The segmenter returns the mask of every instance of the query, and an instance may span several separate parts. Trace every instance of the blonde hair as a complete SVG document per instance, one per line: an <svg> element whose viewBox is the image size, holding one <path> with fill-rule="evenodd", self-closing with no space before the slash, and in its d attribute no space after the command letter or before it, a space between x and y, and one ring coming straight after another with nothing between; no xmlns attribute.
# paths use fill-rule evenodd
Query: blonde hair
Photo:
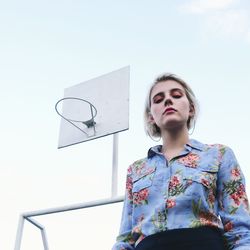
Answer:
<svg viewBox="0 0 250 250"><path fill-rule="evenodd" d="M184 89L186 95L190 105L193 108L194 114L193 116L190 116L187 122L187 126L189 130L193 127L194 127L197 116L198 110L198 104L195 96L192 90L188 84L185 81L173 74L167 73L166 73L157 77L151 86L148 92L146 99L144 113L144 120L145 130L148 135L152 138L161 138L161 133L160 129L156 124L152 124L152 123L149 118L150 118L151 99L151 95L152 91L155 86L156 85L161 82L171 80L175 81L181 85Z"/></svg>

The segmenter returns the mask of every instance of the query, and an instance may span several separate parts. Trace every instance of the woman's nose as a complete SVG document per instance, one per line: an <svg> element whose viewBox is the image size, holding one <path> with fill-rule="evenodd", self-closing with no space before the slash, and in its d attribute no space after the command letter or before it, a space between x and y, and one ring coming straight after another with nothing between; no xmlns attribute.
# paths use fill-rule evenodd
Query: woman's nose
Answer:
<svg viewBox="0 0 250 250"><path fill-rule="evenodd" d="M173 104L171 98L166 98L165 102L164 103L165 107L166 106Z"/></svg>

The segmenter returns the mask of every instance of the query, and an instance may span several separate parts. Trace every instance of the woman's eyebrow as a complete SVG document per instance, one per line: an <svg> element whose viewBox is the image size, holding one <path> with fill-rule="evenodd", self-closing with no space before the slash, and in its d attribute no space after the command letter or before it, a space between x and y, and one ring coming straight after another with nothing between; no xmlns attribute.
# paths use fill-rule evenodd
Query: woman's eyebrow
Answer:
<svg viewBox="0 0 250 250"><path fill-rule="evenodd" d="M172 93L176 91L183 93L185 92L181 89L179 88L172 88L174 89L170 89L169 92ZM151 98L153 99L158 96L164 96L165 95L163 91L157 93Z"/></svg>
<svg viewBox="0 0 250 250"><path fill-rule="evenodd" d="M170 90L170 93L177 91L183 93L185 92L181 89L179 88L174 88Z"/></svg>
<svg viewBox="0 0 250 250"><path fill-rule="evenodd" d="M162 96L161 97L165 95L164 92L159 92L155 94L152 98L153 99L158 96Z"/></svg>

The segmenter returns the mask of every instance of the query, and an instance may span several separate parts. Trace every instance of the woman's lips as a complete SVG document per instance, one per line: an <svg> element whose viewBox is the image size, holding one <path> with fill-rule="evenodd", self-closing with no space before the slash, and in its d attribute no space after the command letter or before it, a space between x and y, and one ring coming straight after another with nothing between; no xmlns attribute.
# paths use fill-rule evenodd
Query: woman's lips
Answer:
<svg viewBox="0 0 250 250"><path fill-rule="evenodd" d="M166 108L164 112L163 113L163 114L167 114L176 112L177 111L173 108Z"/></svg>

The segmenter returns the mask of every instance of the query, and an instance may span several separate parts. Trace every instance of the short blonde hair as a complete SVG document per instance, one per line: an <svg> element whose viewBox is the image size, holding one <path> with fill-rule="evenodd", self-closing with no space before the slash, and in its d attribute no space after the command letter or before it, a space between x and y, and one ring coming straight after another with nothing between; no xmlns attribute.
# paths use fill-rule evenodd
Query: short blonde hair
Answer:
<svg viewBox="0 0 250 250"><path fill-rule="evenodd" d="M151 94L154 87L156 85L161 82L171 80L175 81L181 85L184 89L186 95L189 102L190 106L192 106L194 110L194 115L190 117L189 118L187 122L187 126L189 130L193 127L194 127L196 119L197 119L198 108L198 104L195 96L194 93L190 87L185 81L173 74L167 73L166 73L157 77L151 86L148 92L146 99L144 113L144 120L145 130L148 135L152 138L161 138L161 133L160 129L156 124L152 124L152 123L149 118L150 118L151 98Z"/></svg>

